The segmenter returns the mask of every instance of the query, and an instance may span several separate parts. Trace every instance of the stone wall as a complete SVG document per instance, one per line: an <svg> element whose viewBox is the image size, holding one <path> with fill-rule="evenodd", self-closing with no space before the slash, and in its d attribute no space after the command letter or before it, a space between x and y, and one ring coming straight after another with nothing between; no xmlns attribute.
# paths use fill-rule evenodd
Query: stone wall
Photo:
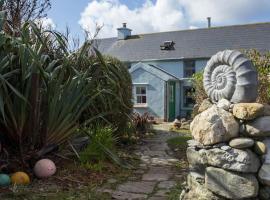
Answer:
<svg viewBox="0 0 270 200"><path fill-rule="evenodd" d="M208 200L215 199L219 200L224 199L253 199L270 200L270 151L267 150L270 148L270 106L257 103L245 103L231 104L228 100L222 99L216 104L209 106L206 110L201 107L202 112L196 116L191 124L191 130L194 140L188 141L187 157L189 164L190 172L188 176L188 187L185 195L182 195L182 199L203 199Z"/></svg>
<svg viewBox="0 0 270 200"><path fill-rule="evenodd" d="M188 142L187 156L190 170L187 181L187 187L179 198L183 200L216 200L229 199L270 200L270 106L254 103L257 97L257 87L258 85L257 74L251 61L238 51L225 50L214 55L208 62L204 70L204 87L210 99L206 99L198 110L199 112L192 122L190 127L192 135L194 139Z"/></svg>

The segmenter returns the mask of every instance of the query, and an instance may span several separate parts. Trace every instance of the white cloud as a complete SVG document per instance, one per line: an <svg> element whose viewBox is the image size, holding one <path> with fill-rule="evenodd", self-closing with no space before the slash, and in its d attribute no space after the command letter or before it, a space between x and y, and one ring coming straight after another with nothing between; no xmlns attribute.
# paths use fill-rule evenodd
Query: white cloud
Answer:
<svg viewBox="0 0 270 200"><path fill-rule="evenodd" d="M45 17L43 18L37 19L36 22L37 24L42 26L43 28L48 29L55 29L56 27L55 23L53 22L52 18Z"/></svg>
<svg viewBox="0 0 270 200"><path fill-rule="evenodd" d="M96 29L96 25L104 25L99 34L99 37L113 37L117 35L116 29L120 27L123 22L127 23L129 28L133 29L133 34L140 33L177 30L187 28L207 27L206 17L211 16L214 25L219 25L241 23L246 23L263 20L266 16L270 20L270 14L268 14L270 7L270 0L189 0L156 0L155 4L151 0L147 0L139 7L132 10L118 0L92 0L87 6L81 14L81 18L79 24L86 30L93 34Z"/></svg>

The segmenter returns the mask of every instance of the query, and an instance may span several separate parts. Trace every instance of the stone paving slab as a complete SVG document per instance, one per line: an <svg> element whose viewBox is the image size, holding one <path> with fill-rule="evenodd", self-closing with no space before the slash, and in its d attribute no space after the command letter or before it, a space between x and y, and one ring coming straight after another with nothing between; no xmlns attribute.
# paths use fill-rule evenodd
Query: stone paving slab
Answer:
<svg viewBox="0 0 270 200"><path fill-rule="evenodd" d="M159 132L154 137L146 139L139 145L135 147L135 151L136 155L140 157L141 162L139 165L127 179L126 181L116 186L116 189L109 190L106 192L110 193L113 199L126 200L133 200L137 199L148 200L167 200L170 189L177 185L176 181L180 180L184 181L186 172L176 168L174 164L180 163L180 161L174 157L174 153L170 150L166 142L170 137L176 137L175 133L174 135L167 132Z"/></svg>
<svg viewBox="0 0 270 200"><path fill-rule="evenodd" d="M157 182L162 181L170 180L168 179L172 176L169 174L157 174L147 173L149 174L145 174L142 176L142 180L145 181L159 181Z"/></svg>
<svg viewBox="0 0 270 200"><path fill-rule="evenodd" d="M162 181L164 182L160 182L158 185L158 188L169 189L174 187L175 185L176 187L176 182L174 181Z"/></svg>
<svg viewBox="0 0 270 200"><path fill-rule="evenodd" d="M137 193L148 194L152 193L156 184L156 182L143 181L135 182L129 181L127 182L122 184L118 186L117 190L120 191L124 192Z"/></svg>
<svg viewBox="0 0 270 200"><path fill-rule="evenodd" d="M143 200L147 198L147 195L145 194L140 194L130 193L118 191L114 191L112 194L112 198L120 200Z"/></svg>

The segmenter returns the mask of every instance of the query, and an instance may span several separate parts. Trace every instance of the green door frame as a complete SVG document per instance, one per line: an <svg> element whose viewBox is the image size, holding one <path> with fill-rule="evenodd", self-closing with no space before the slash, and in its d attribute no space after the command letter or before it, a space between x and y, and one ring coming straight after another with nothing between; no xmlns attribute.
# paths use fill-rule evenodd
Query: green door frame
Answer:
<svg viewBox="0 0 270 200"><path fill-rule="evenodd" d="M176 107L176 82L172 81L171 80L168 84L168 100L169 110L168 121L173 121L175 118L176 111L175 113Z"/></svg>

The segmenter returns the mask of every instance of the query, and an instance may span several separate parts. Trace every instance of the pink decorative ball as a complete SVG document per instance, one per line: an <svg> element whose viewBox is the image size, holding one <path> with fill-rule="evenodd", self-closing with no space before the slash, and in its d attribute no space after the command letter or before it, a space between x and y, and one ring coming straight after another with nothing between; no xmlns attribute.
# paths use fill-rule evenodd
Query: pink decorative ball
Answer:
<svg viewBox="0 0 270 200"><path fill-rule="evenodd" d="M51 176L55 174L56 170L56 166L55 166L54 162L48 159L43 159L41 160L40 160L36 163L34 167L34 171L35 175L39 178L46 178Z"/></svg>

